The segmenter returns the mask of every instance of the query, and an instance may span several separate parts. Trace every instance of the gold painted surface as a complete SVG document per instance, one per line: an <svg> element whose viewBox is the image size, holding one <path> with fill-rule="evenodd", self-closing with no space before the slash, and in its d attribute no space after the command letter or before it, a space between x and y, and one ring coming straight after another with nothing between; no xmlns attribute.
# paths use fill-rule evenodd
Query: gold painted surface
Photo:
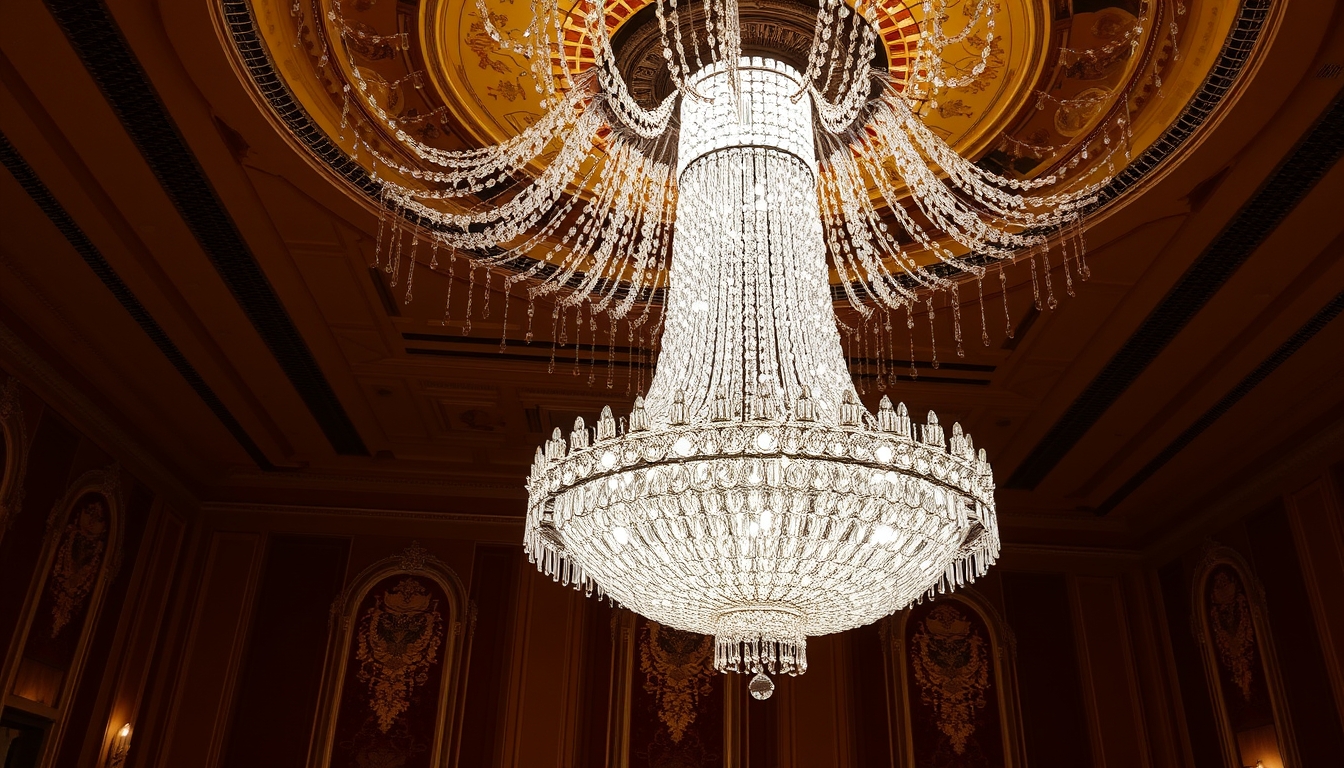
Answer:
<svg viewBox="0 0 1344 768"><path fill-rule="evenodd" d="M987 705L986 693L990 680L990 665L987 641L953 603L945 603L934 608L917 629L912 639L911 662L922 702L933 710L940 731L947 736L956 755L964 754L969 739L975 731L976 713Z"/></svg>
<svg viewBox="0 0 1344 768"><path fill-rule="evenodd" d="M1209 603L1209 627L1219 659L1240 691L1244 699L1251 701L1256 643L1254 627L1247 598L1240 584L1226 571L1217 571L1213 577Z"/></svg>
<svg viewBox="0 0 1344 768"><path fill-rule="evenodd" d="M108 530L107 509L101 497L95 497L76 508L63 534L52 569L49 589L52 602L51 638L56 638L83 606L94 586L105 554Z"/></svg>
<svg viewBox="0 0 1344 768"><path fill-rule="evenodd" d="M1063 171L1070 187L1122 170L1175 120L1214 63L1234 16L1236 0L995 0L996 35L985 73L973 83L914 105L928 125L958 152L1010 177L1030 178ZM417 5L379 0L344 2L342 8L357 37L348 56L342 50L334 23L325 15L334 0L315 0L297 17L282 0L257 0L253 5L268 51L296 97L331 139L350 152L354 131L408 167L425 167L394 139L397 130L438 149L491 145L517 134L545 111L527 60L503 48L486 34L475 0L427 0ZM883 0L878 27L892 78L903 83L923 24L923 4L912 0ZM567 4L566 57L576 73L591 64L591 53L581 22L588 0ZM505 33L519 33L532 10L524 0L486 0L487 12ZM376 124L358 98L345 99L355 66L371 85L370 92L395 118L395 125ZM952 68L967 71L980 59L984 26L943 53ZM608 30L615 35L649 0L612 0L605 5ZM943 29L953 35L964 26L974 1L951 2ZM421 182L377 165L364 153L355 161L407 187ZM406 49L377 39L404 33ZM1141 35L1131 31L1142 14L1148 17ZM540 258L550 247L544 242L533 253Z"/></svg>
<svg viewBox="0 0 1344 768"><path fill-rule="evenodd" d="M379 730L386 734L400 716L409 708L414 690L428 681L430 667L437 661L439 648L443 641L443 620L436 602L421 582L408 576L392 588L375 597L375 602L361 618L357 640L356 659L360 664L358 679L366 684L370 708L377 717Z"/></svg>
<svg viewBox="0 0 1344 768"><path fill-rule="evenodd" d="M645 676L644 690L654 696L657 702L659 719L667 728L672 742L679 743L698 715L700 698L712 692L711 680L717 673L713 667L713 641L711 637L668 628L651 621L646 624L640 640L640 667Z"/></svg>

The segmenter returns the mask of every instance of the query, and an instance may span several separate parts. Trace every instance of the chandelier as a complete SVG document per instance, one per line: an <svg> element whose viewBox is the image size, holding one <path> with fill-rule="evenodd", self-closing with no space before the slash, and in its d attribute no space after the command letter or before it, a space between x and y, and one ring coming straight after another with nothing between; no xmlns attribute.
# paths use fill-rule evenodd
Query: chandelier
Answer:
<svg viewBox="0 0 1344 768"><path fill-rule="evenodd" d="M752 57L731 68L716 63L687 78L686 88L700 97L683 101L676 167L678 192L663 345L651 386L622 425L605 408L591 433L580 418L566 441L558 429L537 455L530 474L525 547L546 572L564 582L604 592L618 603L668 626L714 636L718 670L797 674L806 670L806 638L867 624L910 604L936 585L953 586L982 575L999 551L990 466L956 425L948 440L933 413L921 428L885 397L875 418L860 404L843 356L831 301L814 150L812 102L791 97L805 89L802 74L780 62Z"/></svg>
<svg viewBox="0 0 1344 768"><path fill-rule="evenodd" d="M352 60L340 128L353 130L353 155L371 158L382 208L374 263L412 287L417 247L428 240L431 270L465 259L472 288L526 286L529 343L538 299L550 300L553 345L587 332L596 356L601 316L612 350L621 327L632 345L660 343L652 382L625 419L605 408L591 429L580 417L567 437L557 428L537 453L529 474L524 547L539 569L561 582L610 599L666 626L714 636L717 670L755 673L751 693L762 699L774 689L766 674L799 674L807 669L806 638L855 628L983 575L1000 553L991 467L958 424L946 431L931 411L922 425L884 395L875 414L859 403L843 342L891 346L891 313L926 310L933 330L934 297L945 295L961 355L960 289L999 267L1028 254L1034 276L1039 255L1048 287L1052 248L1068 279L1088 276L1081 222L1129 143L1105 138L1105 161L1067 179L1078 158L1034 180L1000 176L964 159L924 124L918 111L982 72L994 43L994 2L980 0L965 30L947 35L945 0L925 0L926 27L904 83L872 68L878 5L821 0L810 51L798 67L772 57L743 55L736 0L704 0L697 9L654 0L670 92L654 104L634 98L621 74L601 0L563 12L555 0L535 0L526 30L505 36L479 0L481 26L498 46L527 60L546 114L504 142L478 149L447 151L420 140L379 101L390 89L365 77L351 52L379 45L406 46L405 35L379 36L346 21L338 1L326 13ZM980 62L954 73L942 66L944 45L983 39ZM397 140L392 148L360 129L363 111ZM836 316L836 301L849 304L853 326ZM982 298L981 337L988 343Z"/></svg>

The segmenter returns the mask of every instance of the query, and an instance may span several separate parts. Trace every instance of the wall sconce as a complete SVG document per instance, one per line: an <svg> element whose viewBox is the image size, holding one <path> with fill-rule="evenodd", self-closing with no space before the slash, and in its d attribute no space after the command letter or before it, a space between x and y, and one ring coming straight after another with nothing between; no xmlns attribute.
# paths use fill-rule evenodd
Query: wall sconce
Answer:
<svg viewBox="0 0 1344 768"><path fill-rule="evenodd" d="M107 768L123 768L128 755L132 730L130 723L125 723L114 735L109 753Z"/></svg>

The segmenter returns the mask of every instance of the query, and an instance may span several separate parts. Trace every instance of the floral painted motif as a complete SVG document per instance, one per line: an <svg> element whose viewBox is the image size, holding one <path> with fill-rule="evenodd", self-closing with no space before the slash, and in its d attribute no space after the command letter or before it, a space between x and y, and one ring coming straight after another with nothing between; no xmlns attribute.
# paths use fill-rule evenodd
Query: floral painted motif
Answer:
<svg viewBox="0 0 1344 768"><path fill-rule="evenodd" d="M1238 581L1228 571L1219 569L1213 576L1209 596L1209 612L1210 628L1220 663L1229 671L1231 677L1247 701L1251 701L1256 640L1253 622L1247 598Z"/></svg>
<svg viewBox="0 0 1344 768"><path fill-rule="evenodd" d="M430 667L436 663L438 651L443 640L443 622L438 605L421 582L408 576L378 597L360 620L356 656L360 664L358 679L367 685L370 707L377 719L380 732L387 733L400 716L410 707L414 690L428 681Z"/></svg>
<svg viewBox="0 0 1344 768"><path fill-rule="evenodd" d="M51 573L50 586L52 622L51 637L56 638L82 607L94 586L105 555L108 527L106 504L100 496L90 495L80 500L66 525Z"/></svg>
<svg viewBox="0 0 1344 768"><path fill-rule="evenodd" d="M501 46L488 32L482 19L471 22L464 38L464 44L478 57L477 66L483 70L493 71L502 75L512 75L512 67L504 61L493 57L500 52ZM497 30L504 31L509 20L506 15L490 11L489 16L491 22Z"/></svg>
<svg viewBox="0 0 1344 768"><path fill-rule="evenodd" d="M971 622L953 604L943 604L935 607L921 624L913 637L911 650L913 671L920 690L921 702L933 710L939 731L948 738L955 753L960 756L965 753L968 740L975 731L977 710L984 708L987 702L985 694L991 680L986 639L972 627Z"/></svg>
<svg viewBox="0 0 1344 768"><path fill-rule="evenodd" d="M654 622L649 622L644 630L640 645L641 670L645 675L644 690L654 696L657 703L659 720L666 726L673 743L679 743L697 716L701 697L710 694L712 690L711 681L716 673L713 666L713 641L710 637L664 627Z"/></svg>

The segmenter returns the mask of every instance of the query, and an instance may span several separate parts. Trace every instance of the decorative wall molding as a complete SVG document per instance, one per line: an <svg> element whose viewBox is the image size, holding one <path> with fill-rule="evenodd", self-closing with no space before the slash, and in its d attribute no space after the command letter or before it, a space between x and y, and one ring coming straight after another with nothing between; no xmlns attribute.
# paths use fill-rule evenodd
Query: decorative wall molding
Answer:
<svg viewBox="0 0 1344 768"><path fill-rule="evenodd" d="M1005 768L1026 765L1021 717L1018 707L1018 688L1016 668L1016 636L1004 618L991 602L972 587L940 596L933 602L957 605L977 615L990 635L988 661L993 671L994 693L998 709ZM905 639L912 612L907 610L882 620L879 630L885 646L888 692L890 703L891 731L895 765L916 766L909 672L912 650Z"/></svg>
<svg viewBox="0 0 1344 768"><path fill-rule="evenodd" d="M1244 765L1245 761L1235 728L1225 702L1240 692L1224 688L1222 667L1240 661L1248 666L1228 671L1231 678L1245 675L1244 686L1248 692L1255 683L1254 676L1258 672L1272 708L1277 744L1284 768L1299 768L1302 764L1298 755L1276 651L1269 624L1265 592L1246 560L1235 549L1205 541L1191 580L1191 630L1201 651L1215 720L1222 743L1225 765ZM1227 592L1228 603L1217 608L1233 611L1248 609L1251 625L1253 646L1244 646L1244 639L1225 639L1229 629L1211 620L1213 610L1207 598L1211 578L1227 572L1223 569L1232 569L1240 583L1214 584L1216 592ZM1243 654L1259 656L1259 669L1251 669L1251 659L1228 659ZM1235 629L1248 628L1240 622Z"/></svg>
<svg viewBox="0 0 1344 768"><path fill-rule="evenodd" d="M125 512L122 473L117 463L102 469L89 470L70 483L49 514L34 579L30 580L15 641L5 654L0 672L0 686L7 692L6 705L52 720L45 738L41 765L50 765L64 733L101 614L103 600L120 567L124 540ZM29 648L35 643L48 644L64 633L68 637L60 647L69 648L66 666L53 682L24 683ZM82 500L98 499L77 510ZM32 687L32 694L19 693L24 686ZM42 667L49 666L50 658L43 657Z"/></svg>
<svg viewBox="0 0 1344 768"><path fill-rule="evenodd" d="M344 692L354 651L360 656L359 679L378 679L382 668L390 682L370 689L378 707L370 705L378 723L375 728L388 735L410 706L412 689L432 682L426 675L429 667L438 664L436 711L433 743L429 747L430 768L446 768L454 764L461 733L466 667L470 656L471 616L464 586L454 570L415 541L402 551L371 564L349 582L334 602L316 723L311 738L308 756L309 768L326 768L332 761L339 737L353 735L337 733L338 721L343 711ZM388 578L408 576L412 587L422 590L409 596L397 594L407 601L390 607L388 611L426 615L415 628L403 621L396 626L408 631L418 627L422 633L437 633L434 637L422 636L422 652L416 659L384 659L381 652L365 647L376 640L378 626L364 626L380 620L380 613L359 611L372 590ZM448 604L441 609L428 598L416 578L431 580L446 597ZM405 661L426 669L406 680L395 677L406 670L396 667Z"/></svg>
<svg viewBox="0 0 1344 768"><path fill-rule="evenodd" d="M19 514L24 503L29 439L17 379L8 376L0 387L0 438L5 450L0 466L0 540L4 536L15 516Z"/></svg>

